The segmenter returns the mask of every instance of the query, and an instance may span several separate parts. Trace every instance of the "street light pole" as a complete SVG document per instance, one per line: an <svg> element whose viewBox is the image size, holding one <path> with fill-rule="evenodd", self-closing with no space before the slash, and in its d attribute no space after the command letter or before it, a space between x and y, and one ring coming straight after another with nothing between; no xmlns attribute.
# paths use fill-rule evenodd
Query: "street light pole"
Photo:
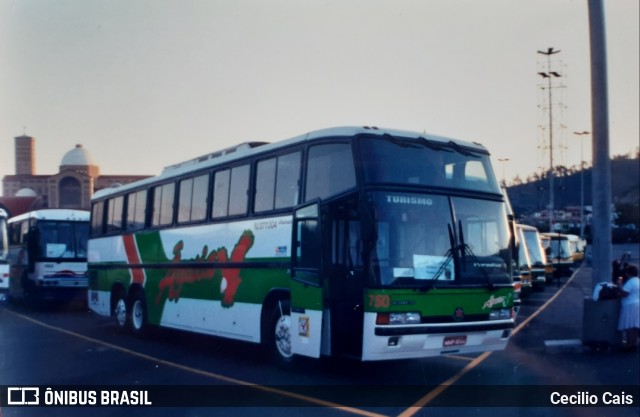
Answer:
<svg viewBox="0 0 640 417"><path fill-rule="evenodd" d="M549 200L549 222L550 232L553 232L553 222L554 200L554 183L553 160L553 123L552 98L551 79L554 77L562 77L559 73L551 70L551 63L550 59L551 55L561 52L558 50L554 50L553 47L549 47L546 51L537 51L537 53L547 56L547 72L537 72L541 77L546 78L548 82L549 120L549 158L550 162L549 177L549 191L550 195Z"/></svg>
<svg viewBox="0 0 640 417"><path fill-rule="evenodd" d="M506 162L510 161L510 159L508 158L498 158L498 161L502 163L502 178L503 186L506 188L505 166Z"/></svg>
<svg viewBox="0 0 640 417"><path fill-rule="evenodd" d="M592 263L593 267L592 282L594 287L598 281L611 276L612 270L611 261L612 257L611 220L611 177L609 143L607 68L604 15L604 9L602 0L588 0L591 62L592 123L593 163L592 167L593 177L592 187L593 191L592 202L593 207L592 230Z"/></svg>
<svg viewBox="0 0 640 417"><path fill-rule="evenodd" d="M583 144L584 141L581 140L580 145L581 145L581 159L580 157L581 167L580 204L580 237L584 240L584 167ZM579 139L581 139L583 135L587 135L591 133L587 131L580 132L574 132L574 134L579 136Z"/></svg>

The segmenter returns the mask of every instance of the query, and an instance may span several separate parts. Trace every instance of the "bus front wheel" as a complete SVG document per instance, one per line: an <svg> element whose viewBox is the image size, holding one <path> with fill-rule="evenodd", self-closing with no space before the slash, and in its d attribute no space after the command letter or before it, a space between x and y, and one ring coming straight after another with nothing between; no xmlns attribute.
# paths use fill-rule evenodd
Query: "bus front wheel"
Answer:
<svg viewBox="0 0 640 417"><path fill-rule="evenodd" d="M288 300L279 300L272 310L270 331L268 335L269 348L276 360L282 364L287 364L292 362L293 356L291 345L292 333L291 326L290 303Z"/></svg>

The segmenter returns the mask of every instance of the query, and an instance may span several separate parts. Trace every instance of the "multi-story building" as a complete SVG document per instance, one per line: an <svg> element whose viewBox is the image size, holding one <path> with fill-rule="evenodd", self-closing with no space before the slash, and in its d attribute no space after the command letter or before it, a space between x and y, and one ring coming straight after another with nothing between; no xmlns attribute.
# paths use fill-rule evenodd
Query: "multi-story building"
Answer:
<svg viewBox="0 0 640 417"><path fill-rule="evenodd" d="M44 208L50 208L89 209L92 195L97 190L120 184L125 184L149 177L138 175L101 175L99 167L88 150L79 144L64 154L59 165L59 172L51 175L39 175L35 174L36 158L35 138L24 135L15 138L15 175L8 175L3 178L3 195L0 199L0 207L4 208L13 216L29 210Z"/></svg>

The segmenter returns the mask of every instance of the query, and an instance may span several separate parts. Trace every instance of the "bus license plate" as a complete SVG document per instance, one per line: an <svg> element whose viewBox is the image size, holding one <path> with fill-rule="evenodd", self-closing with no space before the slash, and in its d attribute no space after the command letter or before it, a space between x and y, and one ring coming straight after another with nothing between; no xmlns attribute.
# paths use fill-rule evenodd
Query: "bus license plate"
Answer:
<svg viewBox="0 0 640 417"><path fill-rule="evenodd" d="M461 346L465 345L467 341L467 336L465 335L461 335L463 336L449 336L445 337L443 343L443 347Z"/></svg>

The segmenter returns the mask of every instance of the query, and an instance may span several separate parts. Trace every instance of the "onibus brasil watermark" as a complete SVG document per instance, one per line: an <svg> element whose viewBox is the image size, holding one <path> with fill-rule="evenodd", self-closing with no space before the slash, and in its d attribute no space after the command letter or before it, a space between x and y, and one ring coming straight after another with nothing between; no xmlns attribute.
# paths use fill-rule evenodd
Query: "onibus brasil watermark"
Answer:
<svg viewBox="0 0 640 417"><path fill-rule="evenodd" d="M115 389L111 387L108 389L94 389L86 390L80 389L28 387L7 387L6 406L152 406L153 404L150 399L148 390Z"/></svg>

